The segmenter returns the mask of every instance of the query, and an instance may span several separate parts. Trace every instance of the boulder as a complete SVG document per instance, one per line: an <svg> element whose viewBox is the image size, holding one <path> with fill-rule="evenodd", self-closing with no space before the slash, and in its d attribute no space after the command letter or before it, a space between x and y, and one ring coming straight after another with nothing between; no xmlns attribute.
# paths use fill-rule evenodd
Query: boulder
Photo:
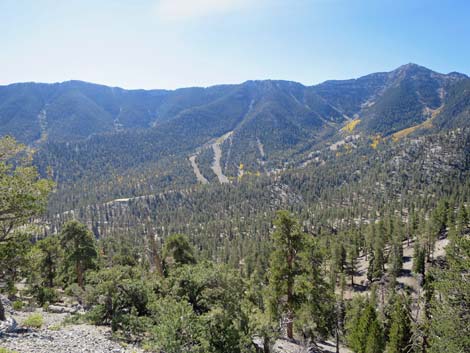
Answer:
<svg viewBox="0 0 470 353"><path fill-rule="evenodd" d="M65 313L74 314L80 311L84 309L79 305L68 306L54 305L49 305L47 311L53 313L60 314Z"/></svg>
<svg viewBox="0 0 470 353"><path fill-rule="evenodd" d="M6 320L2 321L0 321L0 336L4 333L8 333L15 332L18 326L18 325L15 319L11 317L8 317Z"/></svg>
<svg viewBox="0 0 470 353"><path fill-rule="evenodd" d="M47 311L52 313L56 313L61 314L59 313L64 313L66 312L66 308L62 306L54 305L50 305L47 307Z"/></svg>

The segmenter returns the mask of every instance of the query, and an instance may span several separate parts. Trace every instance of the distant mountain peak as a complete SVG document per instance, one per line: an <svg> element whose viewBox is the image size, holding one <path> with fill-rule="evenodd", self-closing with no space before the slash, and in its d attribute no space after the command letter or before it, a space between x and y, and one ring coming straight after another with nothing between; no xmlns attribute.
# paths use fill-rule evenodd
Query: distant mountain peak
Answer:
<svg viewBox="0 0 470 353"><path fill-rule="evenodd" d="M410 63L412 62L405 64L400 66L398 69L404 69L423 68L427 70L429 70L429 69L421 65L415 64L417 63Z"/></svg>
<svg viewBox="0 0 470 353"><path fill-rule="evenodd" d="M403 65L392 71L391 74L404 74L408 75L418 73L431 74L435 73L434 71L430 69L420 65L413 63L409 63L404 65Z"/></svg>

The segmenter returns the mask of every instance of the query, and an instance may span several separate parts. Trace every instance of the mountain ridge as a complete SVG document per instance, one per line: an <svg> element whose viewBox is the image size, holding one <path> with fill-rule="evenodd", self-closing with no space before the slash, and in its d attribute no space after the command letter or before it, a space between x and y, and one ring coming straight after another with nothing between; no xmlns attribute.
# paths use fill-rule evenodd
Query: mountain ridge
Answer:
<svg viewBox="0 0 470 353"><path fill-rule="evenodd" d="M468 76L460 73L441 74L418 65L409 63L389 72L379 72L348 80L329 80L317 85L307 86L294 81L280 80L249 80L239 84L224 84L205 87L189 87L172 90L158 89L147 90L143 89L129 90L76 80L50 84L38 83L18 83L0 87L0 135L11 134L24 143L34 144L48 139L54 141L70 141L82 139L94 134L119 131L123 129L146 129L180 117L192 110L201 111L201 106L210 109L220 106L217 101L224 98L227 105L240 104L241 95L250 96L249 101L270 100L272 105L275 97L284 103L282 108L288 106L297 110L307 108L310 114L328 125L332 120L340 124L360 116L362 121L358 128L373 133L388 135L423 122L429 117L428 110L434 110L441 106L446 93L456 82L469 80ZM289 117L293 112L283 112L284 116ZM227 97L234 98L233 102L227 101Z"/></svg>
<svg viewBox="0 0 470 353"><path fill-rule="evenodd" d="M312 162L319 151L329 148L343 154L342 148L352 148L358 138L369 140L375 148L381 139L412 134L426 134L470 125L470 79L464 74L441 74L415 64L407 64L389 72L375 73L351 80L328 81L314 86L305 86L297 82L281 80L250 80L241 84L186 88L174 90L126 90L72 80L61 84L21 84L14 86L0 87L0 135L11 134L22 142L35 146L37 151L36 161L44 175L50 167L56 181L60 183L105 180L118 176L166 189L185 187L197 183L199 171L206 180L233 180L244 175L266 173ZM149 179L139 177L139 173L147 175Z"/></svg>

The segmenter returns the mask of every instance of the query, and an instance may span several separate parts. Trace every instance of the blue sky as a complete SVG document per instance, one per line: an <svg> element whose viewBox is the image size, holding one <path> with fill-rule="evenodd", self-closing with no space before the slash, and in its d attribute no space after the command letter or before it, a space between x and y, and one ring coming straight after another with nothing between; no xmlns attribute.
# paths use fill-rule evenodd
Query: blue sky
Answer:
<svg viewBox="0 0 470 353"><path fill-rule="evenodd" d="M0 84L28 81L53 82L77 79L127 88L172 88L242 82L249 79L283 79L296 81L309 85L329 79L347 79L378 71L388 71L408 62L414 62L440 72L457 71L470 74L470 1L464 0L208 0L93 0L30 0L0 0Z"/></svg>

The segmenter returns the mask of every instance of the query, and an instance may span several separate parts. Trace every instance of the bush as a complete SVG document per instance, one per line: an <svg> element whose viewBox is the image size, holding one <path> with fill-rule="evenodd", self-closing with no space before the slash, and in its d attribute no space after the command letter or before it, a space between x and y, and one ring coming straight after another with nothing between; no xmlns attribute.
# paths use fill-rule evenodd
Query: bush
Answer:
<svg viewBox="0 0 470 353"><path fill-rule="evenodd" d="M145 342L145 346L152 351L163 351L169 353L176 353L181 352L181 347L185 347L185 352L196 353L204 352L202 340L204 326L192 309L191 305L184 301L179 301L173 298L168 297L159 300L151 305L154 319L156 320L156 325L152 327L148 340Z"/></svg>
<svg viewBox="0 0 470 353"><path fill-rule="evenodd" d="M32 293L36 300L40 306L44 306L46 304L52 304L58 301L59 299L59 295L57 291L53 288L44 287L40 286L37 286L32 289Z"/></svg>
<svg viewBox="0 0 470 353"><path fill-rule="evenodd" d="M36 328L41 328L43 324L43 318L41 314L39 313L35 313L33 314L32 314L23 321L22 325L27 327Z"/></svg>
<svg viewBox="0 0 470 353"><path fill-rule="evenodd" d="M112 332L121 331L136 335L140 333L142 327L146 325L140 318L149 315L148 304L152 301L155 294L150 281L144 281L139 277L139 273L127 266L118 266L113 268L89 273L86 294L86 304L94 308L87 315L87 319L94 324L111 324Z"/></svg>
<svg viewBox="0 0 470 353"><path fill-rule="evenodd" d="M73 298L79 302L81 305L83 301L85 293L84 291L78 284L74 283L73 283L66 288L64 293L68 296Z"/></svg>
<svg viewBox="0 0 470 353"><path fill-rule="evenodd" d="M12 304L12 306L15 311L19 311L23 309L24 305L22 301L14 301Z"/></svg>

